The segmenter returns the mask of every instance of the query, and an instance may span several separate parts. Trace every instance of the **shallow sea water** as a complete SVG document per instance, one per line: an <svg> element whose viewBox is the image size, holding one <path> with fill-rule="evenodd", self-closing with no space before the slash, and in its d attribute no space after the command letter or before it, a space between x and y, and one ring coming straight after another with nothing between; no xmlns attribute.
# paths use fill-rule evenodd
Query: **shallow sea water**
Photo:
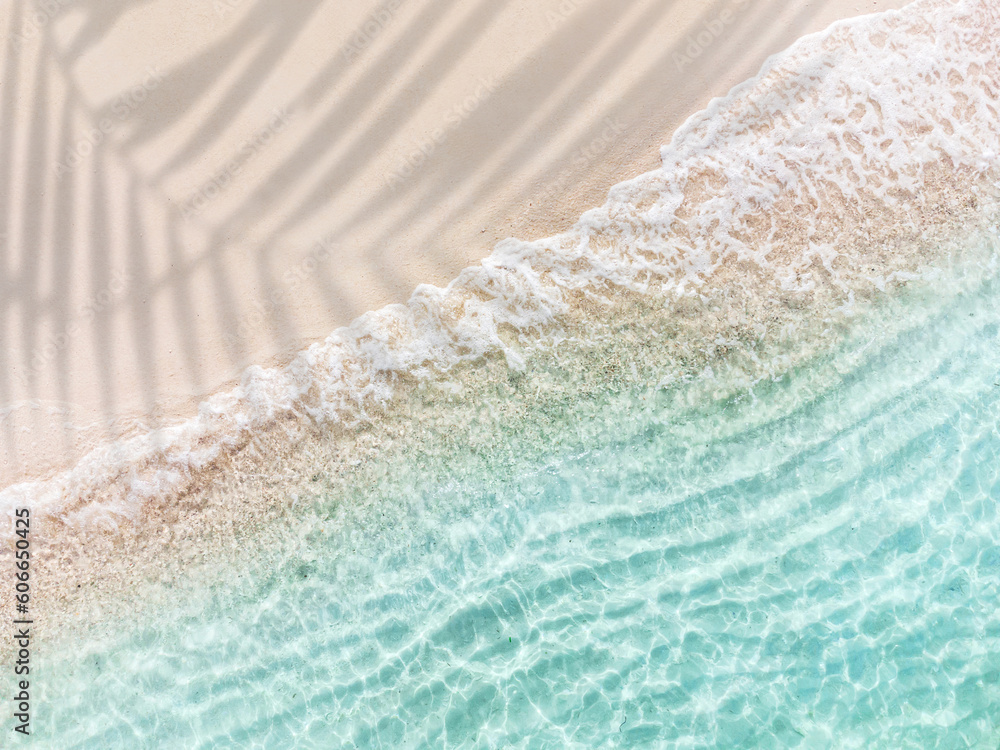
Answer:
<svg viewBox="0 0 1000 750"><path fill-rule="evenodd" d="M944 304L926 285L846 336L840 348L776 380L692 408L643 386L611 394L589 411L583 427L572 416L562 426L568 447L517 464L512 478L459 470L451 481L427 481L424 473L386 470L383 485L369 488L383 504L336 526L315 515L299 529L302 541L278 567L228 582L196 617L166 619L43 664L38 740L53 748L181 747L185 748L630 747L725 748L997 748L1000 730L1000 283L990 280ZM496 434L516 452L518 437Z"/></svg>

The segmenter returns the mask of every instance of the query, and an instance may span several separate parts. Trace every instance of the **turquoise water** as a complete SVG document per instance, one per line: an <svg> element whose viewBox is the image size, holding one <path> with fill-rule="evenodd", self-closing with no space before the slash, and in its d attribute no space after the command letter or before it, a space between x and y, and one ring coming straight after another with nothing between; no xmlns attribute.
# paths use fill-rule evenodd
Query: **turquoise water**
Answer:
<svg viewBox="0 0 1000 750"><path fill-rule="evenodd" d="M455 454L453 473L387 467L363 512L331 496L296 531L302 541L269 573L219 573L224 585L202 612L94 640L88 650L43 665L38 738L51 748L614 747L745 748L997 748L1000 730L1000 287L991 282L945 304L926 288L883 312L883 321L854 327L839 349L781 378L731 396L686 407L681 389L622 388L580 410L562 412L543 459L520 444L531 428L492 433L518 460L505 472Z"/></svg>

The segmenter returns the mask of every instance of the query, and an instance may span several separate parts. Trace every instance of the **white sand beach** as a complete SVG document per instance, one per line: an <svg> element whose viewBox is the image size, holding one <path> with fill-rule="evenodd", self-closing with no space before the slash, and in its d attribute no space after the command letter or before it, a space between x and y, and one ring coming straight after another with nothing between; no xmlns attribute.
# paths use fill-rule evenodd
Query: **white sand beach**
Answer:
<svg viewBox="0 0 1000 750"><path fill-rule="evenodd" d="M506 237L537 238L565 230L587 209L602 203L609 186L657 166L660 147L684 119L756 72L769 55L841 18L903 6L902 0L732 0L683 2L574 0L496 3L395 0L351 6L322 0L280 4L239 0L87 0L41 4L12 0L0 12L0 203L0 276L2 280L0 486L50 474L70 464L95 443L193 413L202 398L234 382L249 364L277 364L366 311L406 299L421 282L442 285Z"/></svg>

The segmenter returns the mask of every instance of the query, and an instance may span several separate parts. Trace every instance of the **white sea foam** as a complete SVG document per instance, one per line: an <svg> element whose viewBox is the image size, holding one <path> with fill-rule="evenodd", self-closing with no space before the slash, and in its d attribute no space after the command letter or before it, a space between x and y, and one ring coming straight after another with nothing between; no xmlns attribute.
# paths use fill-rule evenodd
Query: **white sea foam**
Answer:
<svg viewBox="0 0 1000 750"><path fill-rule="evenodd" d="M570 336L558 323L577 306L616 289L681 296L728 284L771 282L777 290L808 298L823 287L841 293L836 310L850 304L856 290L876 289L917 270L923 261L889 241L900 227L910 230L914 242L944 224L933 212L968 203L969 196L997 184L1000 148L998 108L1000 13L989 0L920 0L903 10L842 22L769 59L760 74L685 122L662 152L661 168L614 187L605 206L586 213L568 233L536 242L504 241L480 265L467 269L445 289L421 285L406 305L394 305L366 315L301 353L286 368L248 368L239 387L206 400L193 418L155 432L98 447L72 469L51 480L19 484L0 493L0 514L24 504L71 522L111 522L140 513L145 503L183 491L197 472L279 421L293 434L310 425L365 420L372 411L387 405L403 380L443 377L457 364L500 353L511 368L522 368L533 346L549 335ZM844 226L866 230L876 246L850 246ZM976 210L984 212L990 196L980 192Z"/></svg>

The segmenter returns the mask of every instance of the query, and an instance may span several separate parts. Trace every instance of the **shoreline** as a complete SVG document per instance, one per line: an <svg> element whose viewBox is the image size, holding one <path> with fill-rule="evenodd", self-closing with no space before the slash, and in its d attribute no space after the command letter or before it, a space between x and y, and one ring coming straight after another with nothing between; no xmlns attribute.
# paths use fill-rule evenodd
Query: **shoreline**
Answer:
<svg viewBox="0 0 1000 750"><path fill-rule="evenodd" d="M480 265L467 268L444 289L422 286L408 303L373 312L303 353L287 369L254 369L240 388L204 402L196 419L130 444L111 445L59 481L0 492L7 509L30 503L44 543L37 571L50 588L53 611L79 612L79 605L96 606L95 575L107 595L129 590L137 580L184 581L191 565L241 549L240 539L295 508L299 490L320 478L370 470L384 458L376 432L396 451L422 427L445 431L441 451L460 444L429 406L478 408L477 387L507 393L533 371L547 384L555 401L590 381L589 392L649 370L656 389L729 370L746 387L781 374L831 343L853 316L930 272L948 274L950 252L965 249L962 239L999 215L994 166L961 148L953 157L915 148L904 137L908 124L925 118L928 132L947 133L951 112L937 104L950 90L928 89L927 98L859 126L877 158L862 175L845 168L845 153L817 140L805 154L796 127L773 128L775 114L791 122L814 116L814 102L822 101L829 121L856 110L869 89L857 84L863 72L848 61L817 86L815 77L800 72L829 59L829 51L902 29L904 43L920 47L940 33L942 47L974 65L996 66L987 49L960 47L954 37L981 18L942 4L932 26L914 33L908 17L891 15L868 24L845 24L775 60L744 88L683 126L664 153L664 167L615 186L603 208L585 213L571 231L535 243L505 243ZM587 362L563 384L532 360L552 354L558 366L560 341L573 346ZM984 153L996 141L987 109L967 112L967 136L978 127ZM936 62L896 56L884 75L916 76ZM723 174L738 175L747 189L741 193L713 189ZM453 383L449 377L486 364L483 382ZM757 107L762 93L793 104L768 112ZM888 187L878 178L891 155L899 178ZM987 77L969 79L969 92L988 85ZM625 348L602 359L599 347ZM650 341L635 338L648 328Z"/></svg>

